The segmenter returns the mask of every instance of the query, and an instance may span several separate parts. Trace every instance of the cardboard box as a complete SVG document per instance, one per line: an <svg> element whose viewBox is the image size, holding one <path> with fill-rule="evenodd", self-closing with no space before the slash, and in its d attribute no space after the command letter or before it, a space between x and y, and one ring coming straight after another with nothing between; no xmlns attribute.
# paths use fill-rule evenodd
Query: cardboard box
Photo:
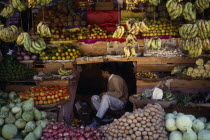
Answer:
<svg viewBox="0 0 210 140"><path fill-rule="evenodd" d="M95 10L114 10L114 3L112 2L96 2L95 6Z"/></svg>

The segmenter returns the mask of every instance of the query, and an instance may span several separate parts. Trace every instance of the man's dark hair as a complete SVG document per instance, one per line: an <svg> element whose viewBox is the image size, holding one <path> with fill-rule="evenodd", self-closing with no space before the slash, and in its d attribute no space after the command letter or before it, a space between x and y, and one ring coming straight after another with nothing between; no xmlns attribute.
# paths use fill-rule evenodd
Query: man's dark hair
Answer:
<svg viewBox="0 0 210 140"><path fill-rule="evenodd" d="M100 68L102 71L106 71L110 74L113 74L113 70L111 65L108 63L103 63L100 67Z"/></svg>

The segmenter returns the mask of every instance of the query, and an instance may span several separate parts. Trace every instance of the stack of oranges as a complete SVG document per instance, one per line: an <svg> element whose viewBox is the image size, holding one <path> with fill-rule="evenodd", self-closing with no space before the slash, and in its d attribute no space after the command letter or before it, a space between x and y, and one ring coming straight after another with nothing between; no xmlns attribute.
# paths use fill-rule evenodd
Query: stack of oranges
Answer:
<svg viewBox="0 0 210 140"><path fill-rule="evenodd" d="M61 45L61 46L57 48L53 47L49 47L40 54L41 59L46 60L66 60L75 59L81 56L81 53L76 48L71 46L72 45Z"/></svg>

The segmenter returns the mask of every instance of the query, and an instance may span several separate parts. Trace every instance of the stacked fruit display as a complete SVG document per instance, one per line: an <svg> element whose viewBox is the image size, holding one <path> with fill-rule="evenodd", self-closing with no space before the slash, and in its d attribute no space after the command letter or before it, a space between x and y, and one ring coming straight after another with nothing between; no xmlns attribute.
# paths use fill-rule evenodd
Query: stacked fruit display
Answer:
<svg viewBox="0 0 210 140"><path fill-rule="evenodd" d="M94 24L95 25L89 25L86 27L82 27L80 31L80 32L77 33L78 39L94 39L107 38L108 34L107 36L107 31L103 29L98 25Z"/></svg>
<svg viewBox="0 0 210 140"><path fill-rule="evenodd" d="M19 80L28 78L32 78L36 73L30 69L24 64L20 63L16 60L13 58L6 58L0 65L1 69L0 67L0 80L2 81L15 80Z"/></svg>
<svg viewBox="0 0 210 140"><path fill-rule="evenodd" d="M137 109L132 112L131 113L127 112L120 118L119 119L115 119L111 124L106 125L101 128L105 135L107 140L114 139L118 139L135 140L153 140L151 139L158 140L162 140L167 139L168 135L167 136L167 132L165 129L165 121L164 117L165 113L163 108L162 108L160 104L156 104L152 105L153 104L149 104L142 109Z"/></svg>
<svg viewBox="0 0 210 140"><path fill-rule="evenodd" d="M5 42L12 42L16 40L18 36L19 32L17 27L14 25L10 26L4 28L3 26L1 26L0 35L0 39Z"/></svg>
<svg viewBox="0 0 210 140"><path fill-rule="evenodd" d="M174 35L174 36L178 35L178 30L177 26L173 26L173 24L171 27L170 23L166 22L162 22L159 20L154 22L154 20L150 20L150 21L146 23L148 25L149 31L141 34L143 35L141 36L159 36L170 35Z"/></svg>
<svg viewBox="0 0 210 140"><path fill-rule="evenodd" d="M80 13L76 13L73 11L69 11L67 6L70 6L65 4L59 3L55 6L48 6L44 8L45 22L48 23L49 27L52 29L64 28L68 27L79 26L84 25L84 27L87 23L84 19L86 18ZM43 12L44 11L40 10L38 12L34 14L34 19L35 25L39 25L38 24L43 18Z"/></svg>
<svg viewBox="0 0 210 140"><path fill-rule="evenodd" d="M33 99L35 103L35 104L39 105L43 105L55 103L59 102L63 100L66 100L70 98L70 91L68 86L63 86L54 85L50 86L42 86L32 87L28 90L24 92L22 92L18 94L21 99L26 100L30 98L34 98Z"/></svg>
<svg viewBox="0 0 210 140"><path fill-rule="evenodd" d="M61 46L57 48L58 47L48 47L47 49L40 53L40 58L44 60L66 60L75 59L81 56L81 53L74 47L69 44L64 44L66 45L61 45Z"/></svg>
<svg viewBox="0 0 210 140"><path fill-rule="evenodd" d="M51 41L64 41L77 40L77 36L75 32L73 33L70 31L64 28L62 29L51 29L51 33L52 33L50 40ZM80 31L80 28L76 28L79 29L75 31Z"/></svg>
<svg viewBox="0 0 210 140"><path fill-rule="evenodd" d="M39 110L35 108L34 103L32 98L29 99L23 102L18 97L17 99L17 95L14 91L9 93L1 93L0 95L0 99L4 99L5 100L7 104L1 107L0 108L0 123L1 129L0 138L1 140L8 139L18 139L31 140L40 139L42 135L42 129L46 127L46 125L50 122L45 118L47 117L47 113L43 111L39 111Z"/></svg>

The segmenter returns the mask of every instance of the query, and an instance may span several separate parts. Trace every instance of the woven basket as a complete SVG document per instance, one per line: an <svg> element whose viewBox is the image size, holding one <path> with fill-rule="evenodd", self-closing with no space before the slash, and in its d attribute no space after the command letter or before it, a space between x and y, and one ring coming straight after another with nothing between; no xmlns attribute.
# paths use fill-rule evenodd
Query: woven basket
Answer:
<svg viewBox="0 0 210 140"><path fill-rule="evenodd" d="M154 104L156 103L160 104L163 108L168 108L173 105L176 105L177 104L177 100L169 101L163 101L151 99L143 99L139 98L141 97L135 98L131 96L129 97L129 101L133 103L134 109L141 108L145 106L150 103L150 104Z"/></svg>

